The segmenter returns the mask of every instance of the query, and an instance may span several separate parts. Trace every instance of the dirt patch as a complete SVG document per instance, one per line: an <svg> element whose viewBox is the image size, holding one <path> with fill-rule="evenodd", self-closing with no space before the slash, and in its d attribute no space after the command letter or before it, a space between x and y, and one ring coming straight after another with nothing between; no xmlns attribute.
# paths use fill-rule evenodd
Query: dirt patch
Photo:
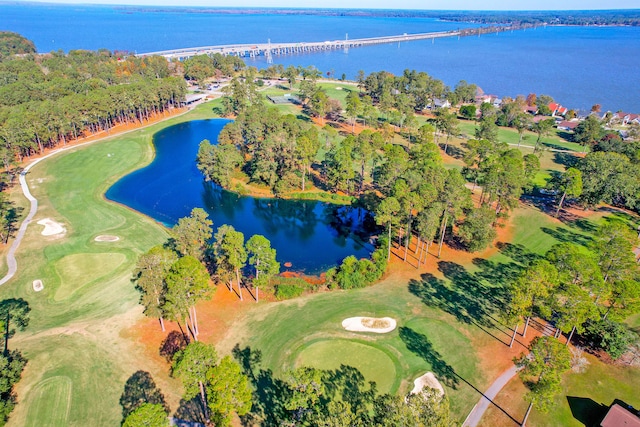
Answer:
<svg viewBox="0 0 640 427"><path fill-rule="evenodd" d="M342 320L342 326L346 331L362 332L387 333L393 331L396 327L396 320L388 317L382 318L358 317L353 317Z"/></svg>
<svg viewBox="0 0 640 427"><path fill-rule="evenodd" d="M441 394L439 395L444 395L444 390L442 386L433 373L434 372L427 372L427 373L418 378L414 380L414 387L410 393L413 394L417 394L421 392L424 387L428 387L436 390Z"/></svg>
<svg viewBox="0 0 640 427"><path fill-rule="evenodd" d="M33 289L35 292L39 292L43 290L44 288L44 286L42 280L38 279L32 282Z"/></svg>
<svg viewBox="0 0 640 427"><path fill-rule="evenodd" d="M49 218L45 218L37 222L37 224L45 226L41 233L44 236L49 236L62 235L66 233L66 228L64 228L62 224L55 221Z"/></svg>
<svg viewBox="0 0 640 427"><path fill-rule="evenodd" d="M234 290L230 291L223 283L215 288L212 300L199 302L196 306L200 333L198 337L200 341L216 345L224 338L232 323L243 316L249 308L253 307L256 303L246 289L243 289L244 301L240 301ZM165 320L166 332L162 332L158 319L153 319L145 317L126 331L125 335L134 341L139 342L144 346L146 355L160 363L167 364L166 360L158 353L163 342L171 331L181 331L176 323ZM262 304L268 296L261 293L260 300Z"/></svg>
<svg viewBox="0 0 640 427"><path fill-rule="evenodd" d="M93 239L97 242L113 242L118 241L121 239L117 236L111 235L100 235L98 236L97 236Z"/></svg>

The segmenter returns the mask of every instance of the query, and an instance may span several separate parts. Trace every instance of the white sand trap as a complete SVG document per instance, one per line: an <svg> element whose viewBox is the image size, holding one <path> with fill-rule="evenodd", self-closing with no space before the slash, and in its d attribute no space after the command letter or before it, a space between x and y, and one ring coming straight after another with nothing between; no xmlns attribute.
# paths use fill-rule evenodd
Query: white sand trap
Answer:
<svg viewBox="0 0 640 427"><path fill-rule="evenodd" d="M39 292L43 290L44 288L44 286L42 280L38 279L32 282L33 289L35 292Z"/></svg>
<svg viewBox="0 0 640 427"><path fill-rule="evenodd" d="M393 331L396 327L396 320L388 317L381 318L361 317L353 317L342 320L342 327L348 331L362 332L387 333Z"/></svg>
<svg viewBox="0 0 640 427"><path fill-rule="evenodd" d="M121 239L117 236L111 235L98 235L100 236L96 236L94 240L97 242L113 242L118 241Z"/></svg>
<svg viewBox="0 0 640 427"><path fill-rule="evenodd" d="M50 236L62 234L66 233L66 229L59 223L50 219L51 218L46 218L37 222L37 224L42 225L46 228L40 233L44 236Z"/></svg>
<svg viewBox="0 0 640 427"><path fill-rule="evenodd" d="M442 395L444 395L444 390L442 386L435 376L432 372L428 372L414 381L414 387L411 392L411 394L417 394L421 392L424 387L428 387L437 390Z"/></svg>

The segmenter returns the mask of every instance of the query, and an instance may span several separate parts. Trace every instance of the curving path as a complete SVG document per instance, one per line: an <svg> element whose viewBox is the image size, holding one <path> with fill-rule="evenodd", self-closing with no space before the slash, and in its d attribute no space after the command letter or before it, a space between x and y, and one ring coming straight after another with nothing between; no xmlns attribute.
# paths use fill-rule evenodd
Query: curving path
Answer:
<svg viewBox="0 0 640 427"><path fill-rule="evenodd" d="M26 232L28 226L37 212L38 203L36 198L34 198L30 192L26 179L27 174L31 168L40 162L58 153L90 144L107 139L143 129L173 118L178 117L189 112L192 108L191 108L179 114L169 116L158 121L133 129L122 132L109 135L94 140L72 145L54 150L46 155L33 161L23 169L19 177L19 181L23 193L30 203L30 209L28 214L20 226L17 234L7 254L7 262L8 270L6 274L0 281L0 286L11 280L17 271L17 262L15 254Z"/></svg>
<svg viewBox="0 0 640 427"><path fill-rule="evenodd" d="M513 366L498 377L485 392L478 403L474 407L461 427L476 427L480 421L484 413L495 398L498 393L517 373L519 367Z"/></svg>
<svg viewBox="0 0 640 427"><path fill-rule="evenodd" d="M22 239L26 233L27 227L37 212L38 202L31 194L26 179L26 175L30 169L41 161L55 154L60 151L69 148L65 148L56 150L32 162L20 173L19 180L23 194L30 202L30 209L28 215L22 223L14 240L7 254L7 260L8 272L0 281L0 285L2 285L11 279L17 271L17 261L15 257L15 253L20 245Z"/></svg>

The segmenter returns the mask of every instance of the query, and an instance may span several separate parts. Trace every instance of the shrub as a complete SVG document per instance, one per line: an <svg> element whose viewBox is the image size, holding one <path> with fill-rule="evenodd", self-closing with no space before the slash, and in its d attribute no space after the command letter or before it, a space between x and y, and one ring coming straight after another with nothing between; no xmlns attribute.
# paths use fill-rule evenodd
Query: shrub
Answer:
<svg viewBox="0 0 640 427"><path fill-rule="evenodd" d="M294 298L299 296L306 290L313 289L313 285L307 283L304 279L297 277L288 277L276 276L272 278L271 283L275 290L275 295L278 300L284 300Z"/></svg>
<svg viewBox="0 0 640 427"><path fill-rule="evenodd" d="M304 289L294 284L290 285L285 284L281 284L276 286L276 290L275 295L278 300L282 300L291 299L300 296L304 291Z"/></svg>
<svg viewBox="0 0 640 427"><path fill-rule="evenodd" d="M372 255L373 260L365 259L358 260L355 256L350 256L344 259L340 266L327 271L327 280L332 288L336 286L342 289L348 289L361 288L370 285L381 277L386 268L386 254L384 250L378 249Z"/></svg>

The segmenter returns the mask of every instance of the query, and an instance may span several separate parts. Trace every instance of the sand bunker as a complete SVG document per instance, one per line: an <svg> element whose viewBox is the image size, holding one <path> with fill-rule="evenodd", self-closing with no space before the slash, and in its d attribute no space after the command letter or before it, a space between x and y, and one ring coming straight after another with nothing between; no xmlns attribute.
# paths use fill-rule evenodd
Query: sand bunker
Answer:
<svg viewBox="0 0 640 427"><path fill-rule="evenodd" d="M38 279L32 282L33 289L35 292L39 292L43 290L44 288L44 286L42 280Z"/></svg>
<svg viewBox="0 0 640 427"><path fill-rule="evenodd" d="M94 240L97 242L113 242L118 241L121 239L117 236L111 235L98 235L100 236L96 236Z"/></svg>
<svg viewBox="0 0 640 427"><path fill-rule="evenodd" d="M348 318L342 321L342 327L348 331L363 332L386 333L393 331L396 327L396 320L388 317L381 318L361 317L351 317L353 318Z"/></svg>
<svg viewBox="0 0 640 427"><path fill-rule="evenodd" d="M411 392L411 394L417 394L421 392L424 387L428 387L436 390L442 395L444 395L444 390L442 386L435 376L432 372L428 372L414 381L414 387Z"/></svg>
<svg viewBox="0 0 640 427"><path fill-rule="evenodd" d="M66 233L66 229L59 223L50 219L51 218L46 218L37 222L37 224L42 225L46 228L40 233L44 236L50 236L62 234Z"/></svg>

